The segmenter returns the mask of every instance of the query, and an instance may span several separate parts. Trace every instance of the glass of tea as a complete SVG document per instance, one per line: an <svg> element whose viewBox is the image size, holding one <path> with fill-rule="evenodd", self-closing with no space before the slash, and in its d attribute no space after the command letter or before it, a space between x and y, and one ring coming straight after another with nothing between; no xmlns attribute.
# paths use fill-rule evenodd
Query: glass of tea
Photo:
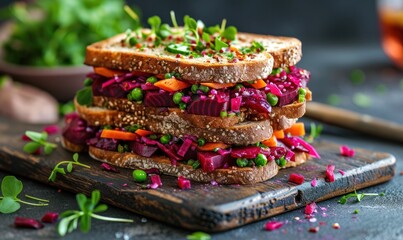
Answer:
<svg viewBox="0 0 403 240"><path fill-rule="evenodd" d="M403 70L403 0L378 0L378 11L379 15L382 38L382 45L385 52L392 61L399 67Z"/></svg>

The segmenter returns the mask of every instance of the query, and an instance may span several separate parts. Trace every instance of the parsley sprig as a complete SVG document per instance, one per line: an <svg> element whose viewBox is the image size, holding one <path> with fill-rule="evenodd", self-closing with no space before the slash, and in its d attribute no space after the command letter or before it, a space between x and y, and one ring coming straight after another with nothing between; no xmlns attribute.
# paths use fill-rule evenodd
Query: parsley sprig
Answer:
<svg viewBox="0 0 403 240"><path fill-rule="evenodd" d="M310 143L312 143L314 140L315 139L319 137L323 130L323 125L319 124L320 125L316 125L316 124L312 122L310 125L310 135L306 137L305 138L306 141Z"/></svg>
<svg viewBox="0 0 403 240"><path fill-rule="evenodd" d="M356 192L356 190L352 193L350 193L341 197L338 202L341 204L346 204L349 199L352 198L354 199L355 198L357 202L359 202L366 196L383 196L386 194L384 193L360 193L360 194Z"/></svg>
<svg viewBox="0 0 403 240"><path fill-rule="evenodd" d="M86 233L91 230L91 219L93 218L106 221L119 222L134 222L131 219L115 218L103 216L96 214L97 213L106 211L109 207L105 204L98 204L100 200L101 195L99 190L94 190L91 194L91 198L87 198L84 194L81 193L76 195L76 199L80 210L68 210L64 212L59 216L61 220L57 226L57 230L60 236L64 236L68 233L70 233L79 227L81 232Z"/></svg>
<svg viewBox="0 0 403 240"><path fill-rule="evenodd" d="M28 138L32 140L32 141L25 144L22 151L26 152L30 154L34 153L43 146L44 152L47 156L48 155L53 152L53 151L57 146L57 145L53 143L47 142L48 135L46 132L42 132L26 131L25 134Z"/></svg>
<svg viewBox="0 0 403 240"><path fill-rule="evenodd" d="M40 203L35 203L24 201L18 198L18 195L22 192L23 188L23 183L14 176L7 176L3 178L1 185L1 191L3 195L0 198L0 213L6 214L8 213L12 213L21 208L20 203L29 205L34 206L47 206L49 201L47 200L27 195L24 196L37 201Z"/></svg>
<svg viewBox="0 0 403 240"><path fill-rule="evenodd" d="M67 170L68 173L72 172L73 168L73 165L76 165L81 166L86 168L90 168L90 166L84 164L79 162L78 160L79 156L77 152L73 156L73 161L62 161L57 164L52 171L48 179L48 180L53 182L56 180L57 174L58 173L63 174L61 175L66 175L66 171ZM66 170L63 167L60 166L64 164L67 164L66 169Z"/></svg>

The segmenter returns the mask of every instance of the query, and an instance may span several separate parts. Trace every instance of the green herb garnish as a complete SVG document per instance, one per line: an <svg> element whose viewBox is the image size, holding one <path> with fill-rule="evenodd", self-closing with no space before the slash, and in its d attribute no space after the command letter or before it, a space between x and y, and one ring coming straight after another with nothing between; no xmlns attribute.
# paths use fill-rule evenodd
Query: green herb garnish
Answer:
<svg viewBox="0 0 403 240"><path fill-rule="evenodd" d="M64 236L68 233L70 233L79 227L81 232L86 233L90 231L91 227L91 219L93 218L106 221L117 222L126 222L130 223L134 220L127 219L107 217L96 214L97 213L106 211L109 207L105 204L98 204L100 201L100 190L94 190L91 194L91 198L87 198L84 194L81 193L76 195L76 199L80 210L68 210L64 212L59 216L61 220L57 226L57 230L60 236Z"/></svg>
<svg viewBox="0 0 403 240"><path fill-rule="evenodd" d="M199 231L195 232L191 233L193 234L187 235L187 240L211 240L211 236L209 234Z"/></svg>
<svg viewBox="0 0 403 240"><path fill-rule="evenodd" d="M215 51L219 52L222 48L224 48L228 47L228 44L221 40L221 37L217 37L216 36L214 45Z"/></svg>
<svg viewBox="0 0 403 240"><path fill-rule="evenodd" d="M366 196L384 196L384 193L362 193L360 194L355 191L352 193L350 193L341 197L338 202L341 204L346 204L349 198L355 198L357 202L359 202Z"/></svg>
<svg viewBox="0 0 403 240"><path fill-rule="evenodd" d="M18 198L18 195L22 192L23 188L22 182L13 176L7 176L3 178L1 185L1 191L3 195L0 198L0 213L6 214L8 213L12 213L16 211L20 208L20 203L21 203L33 206L47 206L48 200L38 198L27 195L24 196L38 201L41 203L33 203L24 201Z"/></svg>
<svg viewBox="0 0 403 240"><path fill-rule="evenodd" d="M359 69L357 69L353 70L350 74L350 78L351 82L355 85L359 85L362 84L365 80L365 73L363 71Z"/></svg>
<svg viewBox="0 0 403 240"><path fill-rule="evenodd" d="M48 179L48 180L53 182L56 180L57 174L58 173L63 174L61 175L66 175L66 171L67 170L68 173L72 172L73 168L73 165L76 165L81 166L86 168L90 168L90 166L84 164L79 162L78 160L79 156L77 152L73 156L73 161L62 161L57 164L52 171ZM64 164L67 164L66 169L66 170L63 167L60 166Z"/></svg>
<svg viewBox="0 0 403 240"><path fill-rule="evenodd" d="M341 103L341 99L339 95L335 94L330 94L327 99L328 104L333 105L331 106L336 106L340 104Z"/></svg>
<svg viewBox="0 0 403 240"><path fill-rule="evenodd" d="M305 136L305 141L311 143L315 140L314 139L318 138L323 130L323 126L322 124L316 125L316 124L312 122L310 125L310 135L306 137Z"/></svg>
<svg viewBox="0 0 403 240"><path fill-rule="evenodd" d="M354 214L358 214L359 212L358 208L357 210L356 208L353 213Z"/></svg>
<svg viewBox="0 0 403 240"><path fill-rule="evenodd" d="M371 106L372 102L371 97L363 93L357 92L359 93L355 93L353 97L353 103L358 106L363 108L367 108Z"/></svg>
<svg viewBox="0 0 403 240"><path fill-rule="evenodd" d="M81 105L87 106L91 106L92 104L93 97L92 88L89 86L88 86L76 92L76 98L77 102Z"/></svg>
<svg viewBox="0 0 403 240"><path fill-rule="evenodd" d="M70 113L74 112L75 110L74 102L73 101L69 101L67 102L59 105L59 113L62 117L63 116Z"/></svg>
<svg viewBox="0 0 403 240"><path fill-rule="evenodd" d="M49 135L45 132L40 132L42 133L31 131L26 131L25 134L28 138L32 140L32 141L25 144L23 148L23 151L30 154L34 153L43 146L44 152L47 156L48 155L53 152L53 151L57 146L56 144L52 143L46 141Z"/></svg>

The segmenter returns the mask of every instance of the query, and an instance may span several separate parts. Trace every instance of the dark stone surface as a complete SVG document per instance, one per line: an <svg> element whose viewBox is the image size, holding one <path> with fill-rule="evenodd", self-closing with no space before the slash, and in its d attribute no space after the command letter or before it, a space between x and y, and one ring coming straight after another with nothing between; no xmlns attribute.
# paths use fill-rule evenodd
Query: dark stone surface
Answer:
<svg viewBox="0 0 403 240"><path fill-rule="evenodd" d="M366 197L359 203L349 203L343 206L337 203L337 198L318 203L318 207L326 207L326 211L319 210L315 217L317 222L309 222L304 216L302 209L296 210L236 229L221 233L213 234L213 239L346 239L403 239L402 217L403 185L403 177L399 175L403 168L402 162L403 152L402 144L384 141L331 126L325 126L325 132L322 139L375 151L389 152L397 158L397 175L389 182L359 191L360 192L386 192L384 197ZM318 47L308 47L304 49L304 58L299 66L304 67L312 71L313 77L310 86L314 93L314 99L321 102L326 102L328 94L335 93L344 96L340 106L402 123L403 119L402 102L401 98L403 91L400 84L403 74L393 67L389 63L378 46ZM52 201L49 207L42 208L23 205L19 212L0 216L0 224L1 239L28 239L57 237L54 225L46 225L43 230L15 229L12 225L15 216L19 216L39 218L47 211L62 211L76 208L74 195L66 192L59 192L54 188L22 178L24 185L24 194L45 197ZM66 239L185 239L190 232L143 218L132 213L111 207L104 215L135 219L135 224L125 224L94 221L90 234L84 235L77 231L67 236ZM373 97L373 104L368 108L360 108L352 104L351 97L358 90ZM352 85L349 79L349 75L353 69L361 69L365 72L366 78L365 82L359 86ZM271 232L263 231L263 224L270 220L287 222L281 229ZM384 95L376 93L376 87L380 82L388 88ZM322 224L318 233L309 233L307 229ZM341 228L337 230L332 228L333 223L339 223ZM0 171L0 179L7 174ZM355 209L359 210L359 214L353 214ZM297 221L294 217L299 217L301 221Z"/></svg>

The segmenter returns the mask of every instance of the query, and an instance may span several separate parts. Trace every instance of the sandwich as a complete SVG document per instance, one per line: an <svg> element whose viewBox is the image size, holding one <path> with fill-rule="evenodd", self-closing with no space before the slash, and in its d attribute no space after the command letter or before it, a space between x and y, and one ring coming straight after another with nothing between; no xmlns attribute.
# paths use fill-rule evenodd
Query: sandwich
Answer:
<svg viewBox="0 0 403 240"><path fill-rule="evenodd" d="M188 16L184 16L184 26L180 28L171 12L173 26L164 23L156 16L149 18L150 29L144 28L132 30L90 45L86 49L85 64L93 67L84 82L85 87L77 93L74 101L77 113L66 117L61 143L66 149L74 152L88 151L92 158L121 167L136 169L157 169L164 174L183 177L198 182L216 182L222 184L251 184L265 181L276 175L279 169L301 164L310 158L319 156L313 147L301 138L304 133L303 124L296 121L305 114L306 101L311 101L311 93L307 87L310 76L309 72L295 66L302 57L301 44L299 39L237 32L235 27L226 25L225 21L220 25L208 27Z"/></svg>

